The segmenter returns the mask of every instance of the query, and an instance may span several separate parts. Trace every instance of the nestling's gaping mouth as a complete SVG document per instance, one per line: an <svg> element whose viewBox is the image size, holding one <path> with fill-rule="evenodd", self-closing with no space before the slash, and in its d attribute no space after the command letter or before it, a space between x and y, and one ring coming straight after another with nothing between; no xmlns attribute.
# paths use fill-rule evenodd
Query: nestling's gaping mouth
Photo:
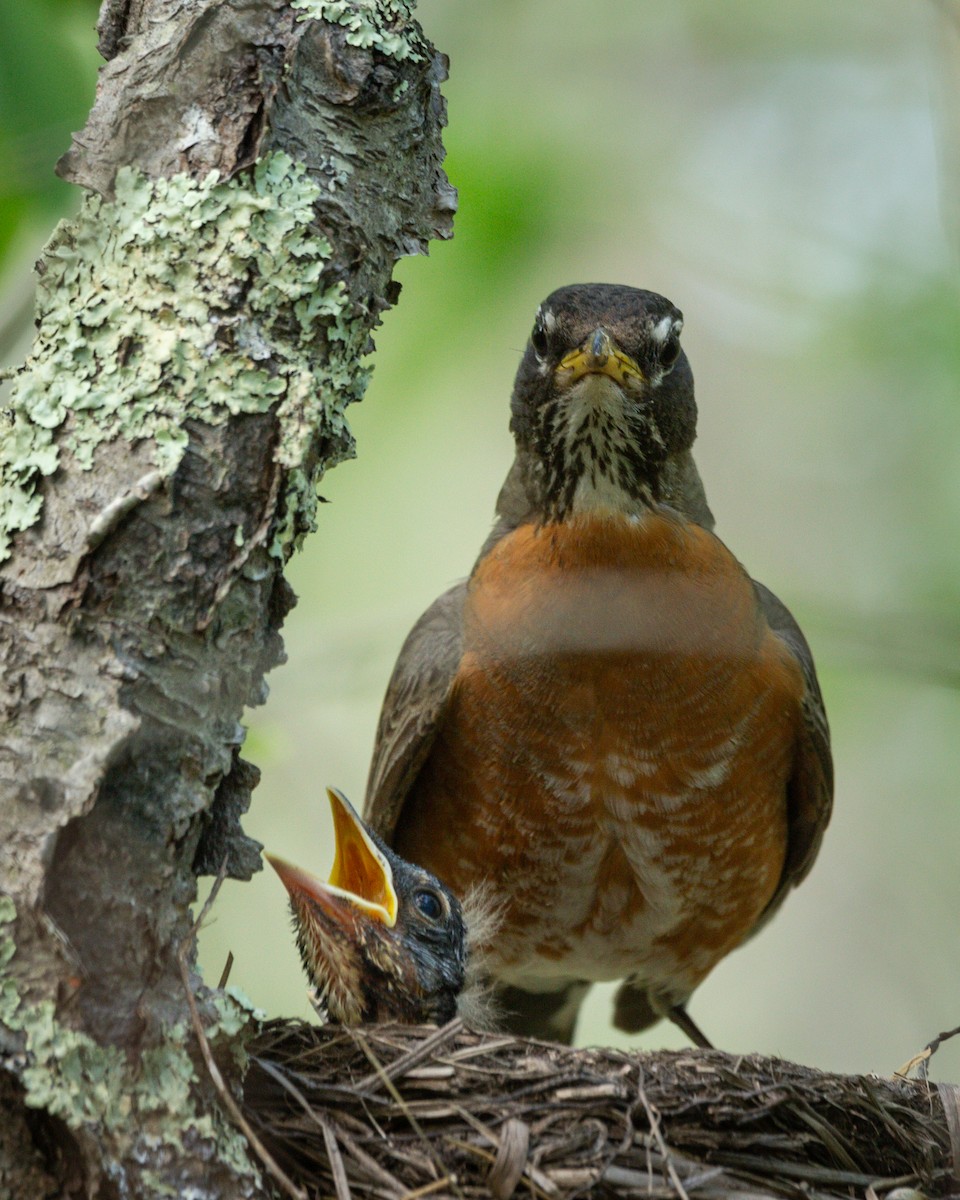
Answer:
<svg viewBox="0 0 960 1200"><path fill-rule="evenodd" d="M280 858L269 854L264 854L279 876L295 904L306 899L318 904L327 914L342 922L343 903L347 903L388 928L393 928L397 920L398 902L390 864L368 835L358 815L342 793L334 789L327 789L332 811L336 844L334 864L327 882Z"/></svg>

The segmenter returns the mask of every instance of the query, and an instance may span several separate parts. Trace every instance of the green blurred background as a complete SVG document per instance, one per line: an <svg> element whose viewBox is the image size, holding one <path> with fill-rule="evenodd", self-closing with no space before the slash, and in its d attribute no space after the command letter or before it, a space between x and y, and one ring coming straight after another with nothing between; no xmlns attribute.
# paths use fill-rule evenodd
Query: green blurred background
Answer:
<svg viewBox="0 0 960 1200"><path fill-rule="evenodd" d="M701 409L698 459L721 535L743 562L793 607L816 651L833 730L837 769L836 815L815 870L762 936L724 961L694 997L692 1014L723 1048L772 1052L830 1069L889 1072L941 1030L960 1023L960 611L960 429L957 277L960 15L946 0L767 4L766 0L591 0L487 0L484 4L421 0L419 19L451 60L447 170L461 197L454 240L398 267L404 295L379 332L373 383L353 418L359 456L324 479L320 529L289 568L300 602L284 629L290 662L272 674L269 703L250 713L247 754L264 773L245 827L271 849L322 873L332 858L323 784L336 784L360 802L382 692L404 633L428 602L472 565L511 454L506 407L513 374L537 304L553 287L584 279L626 282L664 292L682 308ZM32 283L28 269L55 219L77 201L51 170L93 99L95 6L75 0L0 6L0 350L9 362L25 353ZM202 964L215 981L229 949L236 955L231 980L271 1015L309 1012L279 881L269 872L225 887L202 938ZM609 987L594 989L580 1040L625 1044L608 1026ZM956 1042L934 1059L933 1076L960 1078ZM683 1037L663 1025L632 1044L679 1047Z"/></svg>

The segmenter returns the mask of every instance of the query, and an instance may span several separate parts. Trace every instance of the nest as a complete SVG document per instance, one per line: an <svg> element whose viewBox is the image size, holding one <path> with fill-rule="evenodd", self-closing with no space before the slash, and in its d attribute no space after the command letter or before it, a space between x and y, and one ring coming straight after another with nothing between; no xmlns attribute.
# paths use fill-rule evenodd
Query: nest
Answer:
<svg viewBox="0 0 960 1200"><path fill-rule="evenodd" d="M243 1115L273 1176L289 1195L381 1198L527 1196L558 1200L572 1196L719 1197L876 1197L899 1188L918 1188L931 1197L960 1191L960 1113L958 1089L899 1078L829 1075L778 1059L707 1051L632 1053L601 1049L577 1050L543 1042L470 1032L458 1020L440 1029L373 1025L356 1031L275 1020L266 1024L253 1043L244 1088Z"/></svg>

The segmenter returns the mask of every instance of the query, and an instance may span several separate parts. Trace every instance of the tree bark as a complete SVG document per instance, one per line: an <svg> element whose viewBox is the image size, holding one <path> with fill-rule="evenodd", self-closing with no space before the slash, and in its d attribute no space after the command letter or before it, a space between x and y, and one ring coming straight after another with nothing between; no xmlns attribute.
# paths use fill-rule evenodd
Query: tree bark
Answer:
<svg viewBox="0 0 960 1200"><path fill-rule="evenodd" d="M198 1051L177 951L189 946L197 874L221 869L244 880L259 867L259 848L240 828L257 772L240 758L242 708L263 696L263 674L283 658L279 627L293 600L281 567L313 523L319 476L353 449L343 409L362 395L370 333L399 290L389 280L396 259L450 233L455 196L441 169L445 61L424 38L405 0L300 0L297 8L283 0L105 0L98 27L105 65L90 118L59 170L88 191L78 218L59 227L40 262L36 343L16 377L9 419L0 422L0 894L0 1196L267 1195L258 1162L224 1110ZM224 1065L241 1053L247 1014L226 994L198 988L205 1034Z"/></svg>

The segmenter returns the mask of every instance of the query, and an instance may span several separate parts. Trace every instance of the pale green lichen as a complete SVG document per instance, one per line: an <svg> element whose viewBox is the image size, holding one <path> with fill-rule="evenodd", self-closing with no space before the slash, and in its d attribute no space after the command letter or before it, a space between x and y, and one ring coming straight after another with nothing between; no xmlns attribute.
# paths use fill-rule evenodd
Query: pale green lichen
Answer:
<svg viewBox="0 0 960 1200"><path fill-rule="evenodd" d="M89 195L75 220L60 224L45 252L37 302L38 334L30 357L18 373L10 400L13 420L0 428L0 561L8 555L11 533L30 527L40 513L39 478L56 470L65 447L83 470L91 467L96 446L117 437L152 440L156 464L166 475L176 469L187 443L186 420L220 423L232 415L276 410L281 425L276 457L286 467L298 467L320 430L351 446L341 411L363 393L367 373L356 365L365 332L349 319L342 283L327 285L322 277L331 247L311 226L320 186L282 151L263 158L252 172L222 182L215 172L198 182L184 175L152 181L128 167L118 173L113 201ZM281 555L297 532L311 527L316 506L315 480L298 478L286 501L284 524L271 549Z"/></svg>
<svg viewBox="0 0 960 1200"><path fill-rule="evenodd" d="M211 1041L221 1036L227 1039L235 1064L241 1074L245 1073L249 1062L244 1031L248 1032L266 1019L266 1013L255 1006L249 998L237 987L230 985L224 991L210 992L207 997L208 1003L216 1015L216 1019L207 1030L207 1036Z"/></svg>
<svg viewBox="0 0 960 1200"><path fill-rule="evenodd" d="M36 1005L22 1007L15 1027L26 1034L26 1049L29 1061L21 1076L27 1104L58 1116L75 1129L92 1120L111 1132L122 1127L129 1118L134 1099L126 1085L128 1072L124 1055L119 1048L100 1045L82 1033L68 1029L56 1020L53 1002L49 1001Z"/></svg>
<svg viewBox="0 0 960 1200"><path fill-rule="evenodd" d="M52 1001L34 1005L21 1005L7 1026L24 1034L27 1063L21 1075L26 1104L60 1117L72 1129L92 1125L124 1142L132 1134L137 1142L153 1148L164 1146L178 1153L184 1152L183 1135L209 1140L219 1161L231 1163L236 1172L256 1178L257 1172L249 1158L244 1137L218 1111L200 1112L194 1104L195 1066L186 1049L187 1027L181 1024L169 1030L164 1042L144 1051L137 1064L131 1064L119 1048L100 1045L85 1035L68 1028L56 1019ZM207 1034L213 1041L222 1030L216 1024Z"/></svg>
<svg viewBox="0 0 960 1200"><path fill-rule="evenodd" d="M9 1026L25 1034L26 1066L21 1075L27 1105L55 1114L75 1129L92 1122L108 1133L120 1135L132 1129L155 1145L163 1143L182 1150L181 1134L184 1130L213 1142L239 1164L246 1161L243 1138L224 1118L197 1111L193 1100L196 1068L184 1045L189 1031L183 1023L169 1030L163 1042L144 1051L137 1064L131 1064L118 1047L102 1046L84 1034L67 1028L56 1019L52 1001L21 1006ZM212 1042L222 1030L216 1024L206 1032Z"/></svg>
<svg viewBox="0 0 960 1200"><path fill-rule="evenodd" d="M144 1076L151 1081L150 1088L141 1095L139 1111L182 1112L187 1111L190 1099L190 1089L195 1076L194 1064L182 1046L187 1035L185 1024L178 1024L168 1032L167 1039L163 1044L149 1048L142 1054L141 1065Z"/></svg>
<svg viewBox="0 0 960 1200"><path fill-rule="evenodd" d="M211 993L209 998L218 1018L211 1030L232 1039L252 1021L258 1023L266 1020L266 1013L257 1007L253 1003L240 988L230 984L224 991ZM209 1036L215 1036L212 1031Z"/></svg>
<svg viewBox="0 0 960 1200"><path fill-rule="evenodd" d="M424 57L425 44L412 19L415 0L292 0L291 7L301 11L301 20L316 19L347 28L346 40L349 44L378 51L386 56L401 60L419 61Z"/></svg>
<svg viewBox="0 0 960 1200"><path fill-rule="evenodd" d="M168 1029L164 1041L145 1050L137 1061L132 1061L117 1047L102 1045L58 1021L52 1000L34 1004L23 1002L9 973L0 979L0 1023L23 1037L24 1066L20 1077L26 1104L61 1118L71 1129L92 1128L114 1139L114 1151L146 1162L160 1150L162 1158L186 1153L184 1138L189 1135L193 1152L197 1138L209 1142L215 1161L228 1164L238 1178L247 1176L255 1187L260 1183L259 1171L250 1158L245 1138L217 1109L201 1113L195 1102L196 1067L185 1045L193 1034L185 1022ZM212 1045L222 1036L242 1046L242 1032L254 1013L241 999L213 993L217 1019L205 1030ZM17 917L11 897L0 894L0 965L10 961L14 942L4 928ZM159 1176L146 1172L145 1182L155 1184L157 1195L170 1191Z"/></svg>

